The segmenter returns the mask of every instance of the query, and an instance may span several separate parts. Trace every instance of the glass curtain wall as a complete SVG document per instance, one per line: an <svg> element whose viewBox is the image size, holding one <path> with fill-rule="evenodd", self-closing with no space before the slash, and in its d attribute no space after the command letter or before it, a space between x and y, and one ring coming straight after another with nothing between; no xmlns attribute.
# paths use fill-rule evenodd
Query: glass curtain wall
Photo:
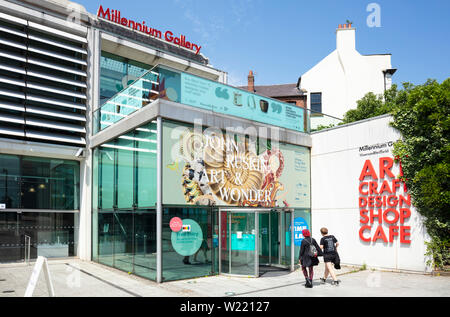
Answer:
<svg viewBox="0 0 450 317"><path fill-rule="evenodd" d="M140 77L153 66L124 58L107 52L102 52L100 63L100 104L102 105L109 99Z"/></svg>
<svg viewBox="0 0 450 317"><path fill-rule="evenodd" d="M0 154L0 262L24 261L29 249L30 259L34 259L39 256L52 257L66 257L76 255L76 249L75 232L77 232L75 217L79 206L79 179L80 175L79 162L58 159Z"/></svg>
<svg viewBox="0 0 450 317"><path fill-rule="evenodd" d="M137 129L99 147L94 150L94 169L93 182L94 186L93 199L93 257L94 261L151 279L156 280L156 213L155 209L156 201L156 122L152 122Z"/></svg>
<svg viewBox="0 0 450 317"><path fill-rule="evenodd" d="M162 247L163 251L162 257L163 261L163 281L177 280L210 275L217 274L218 270L218 259L216 259L218 250L218 237L217 214L213 215L212 209L207 207L202 208L188 207L172 207L163 209ZM179 219L183 225L177 228L174 224Z"/></svg>
<svg viewBox="0 0 450 317"><path fill-rule="evenodd" d="M35 259L39 256L43 256L49 258L62 258L76 255L76 242L74 238L74 234L77 230L74 219L76 214L72 213L27 212L21 213L11 212L0 212L0 262L8 262L23 261L28 254L29 247L30 259ZM29 236L29 241L24 239Z"/></svg>
<svg viewBox="0 0 450 317"><path fill-rule="evenodd" d="M6 209L36 209L59 210L79 210L79 179L80 175L79 162L50 158L32 157L0 154L0 204L4 204Z"/></svg>

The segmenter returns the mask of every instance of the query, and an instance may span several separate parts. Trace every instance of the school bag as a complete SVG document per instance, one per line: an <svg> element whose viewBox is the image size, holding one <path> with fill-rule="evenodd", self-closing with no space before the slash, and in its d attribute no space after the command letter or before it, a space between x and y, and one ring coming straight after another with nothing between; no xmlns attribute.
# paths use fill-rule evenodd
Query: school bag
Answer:
<svg viewBox="0 0 450 317"><path fill-rule="evenodd" d="M309 248L307 250L307 255L311 257L317 257L318 253L318 252L315 246L307 240L305 239L308 244L309 244Z"/></svg>

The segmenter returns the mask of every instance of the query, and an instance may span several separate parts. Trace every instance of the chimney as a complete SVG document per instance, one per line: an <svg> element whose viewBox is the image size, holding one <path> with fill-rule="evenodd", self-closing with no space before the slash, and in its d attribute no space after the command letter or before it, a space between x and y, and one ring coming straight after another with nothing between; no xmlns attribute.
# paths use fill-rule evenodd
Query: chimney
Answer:
<svg viewBox="0 0 450 317"><path fill-rule="evenodd" d="M253 92L255 92L254 81L254 77L253 72L251 69L248 76L248 91Z"/></svg>
<svg viewBox="0 0 450 317"><path fill-rule="evenodd" d="M352 28L352 24L345 24L341 25L341 23L336 31L336 42L337 42L336 46L338 51L352 51L356 50L355 37L355 28Z"/></svg>

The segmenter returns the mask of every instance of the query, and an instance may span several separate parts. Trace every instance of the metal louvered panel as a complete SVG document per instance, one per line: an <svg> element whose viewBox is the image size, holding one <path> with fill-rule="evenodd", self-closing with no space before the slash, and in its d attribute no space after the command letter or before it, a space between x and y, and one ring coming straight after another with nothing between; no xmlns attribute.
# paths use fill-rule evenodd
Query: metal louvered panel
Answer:
<svg viewBox="0 0 450 317"><path fill-rule="evenodd" d="M87 39L77 34L73 34L2 13L0 14L0 137L32 139L43 143L60 143L79 146L85 146L86 129L87 73ZM74 32L84 31L82 27L75 27Z"/></svg>
<svg viewBox="0 0 450 317"><path fill-rule="evenodd" d="M26 86L26 84L24 80L17 79L5 77L6 76L0 76L0 83L4 83L8 84L13 85L24 87Z"/></svg>
<svg viewBox="0 0 450 317"><path fill-rule="evenodd" d="M12 91L0 88L0 96L12 97L13 98L25 99L25 94L21 92L17 91Z"/></svg>
<svg viewBox="0 0 450 317"><path fill-rule="evenodd" d="M0 109L10 110L20 112L24 112L26 111L33 114L40 115L47 117L52 117L68 119L75 121L86 122L86 117L82 115L78 114L60 111L52 109L45 108L34 106L27 106L25 110L25 106L4 101L0 101Z"/></svg>
<svg viewBox="0 0 450 317"><path fill-rule="evenodd" d="M77 93L77 92L64 89L56 88L49 86L47 86L28 81L26 84L26 87L34 89L46 91L59 94L73 97L82 99L86 99L86 94L81 93ZM2 79L1 75L0 77L0 81Z"/></svg>
<svg viewBox="0 0 450 317"><path fill-rule="evenodd" d="M26 38L27 38L27 34L25 32L13 29L6 26L0 25L0 31L11 34Z"/></svg>
<svg viewBox="0 0 450 317"><path fill-rule="evenodd" d="M67 39L68 40L77 42L83 44L87 44L87 38L83 37L52 28L42 25L29 21L28 22L28 27L34 29L41 31L45 33Z"/></svg>
<svg viewBox="0 0 450 317"><path fill-rule="evenodd" d="M10 65L8 65L0 63L0 69L6 70L7 71L26 75L39 78L50 80L54 82L67 84L77 86L83 88L87 88L87 86L85 82L77 81L68 79L63 77L50 74L47 74L39 71L31 70L26 70L22 67L18 67Z"/></svg>
<svg viewBox="0 0 450 317"><path fill-rule="evenodd" d="M57 64L42 60L30 57L26 59L28 63L53 69L60 71L85 77L87 77L87 73L85 71L79 70L75 68L68 67Z"/></svg>
<svg viewBox="0 0 450 317"><path fill-rule="evenodd" d="M73 103L65 100L41 96L34 94L28 93L26 96L23 92L17 91L13 91L0 88L0 96L4 96L9 97L16 98L38 102L46 104L54 105L69 108L77 109L82 110L86 110L86 106L82 104Z"/></svg>
<svg viewBox="0 0 450 317"><path fill-rule="evenodd" d="M0 37L0 44L5 45L7 45L16 48L24 50L27 50L27 46L21 43L5 39L5 38Z"/></svg>
<svg viewBox="0 0 450 317"><path fill-rule="evenodd" d="M11 72L22 74L26 74L26 70L25 69L20 67L16 67L11 65L1 64L0 62L0 69L5 70Z"/></svg>
<svg viewBox="0 0 450 317"><path fill-rule="evenodd" d="M27 130L26 133L26 137L33 138L33 139L48 140L55 141L67 143L72 143L77 144L86 145L86 143L85 138L81 137L74 137L61 134L53 133L52 134L48 133L40 132L31 130Z"/></svg>
<svg viewBox="0 0 450 317"><path fill-rule="evenodd" d="M43 97L33 94L27 94L26 99L29 100L48 104L60 106L68 108L70 108L82 110L86 110L86 106L82 104L78 104L71 102L48 97Z"/></svg>
<svg viewBox="0 0 450 317"><path fill-rule="evenodd" d="M14 41L6 39L0 36L0 44L6 45L12 47L24 50L26 50L46 56L50 56L54 58L59 59L63 61L67 61L87 66L87 61L76 58L71 57L66 55L57 53L52 51L40 48L30 45L28 46L19 42Z"/></svg>
<svg viewBox="0 0 450 317"><path fill-rule="evenodd" d="M22 105L12 103L0 100L0 109L12 110L14 111L25 112L25 107Z"/></svg>
<svg viewBox="0 0 450 317"><path fill-rule="evenodd" d="M86 132L85 128L81 126L77 126L69 124L66 124L54 121L44 120L31 118L27 118L25 121L25 125L28 125L37 126L55 129L60 130L78 132L84 133Z"/></svg>
<svg viewBox="0 0 450 317"><path fill-rule="evenodd" d="M17 30L10 28L9 27L0 25L0 31L18 36L39 42L52 45L83 54L87 54L87 50L83 48L80 48L76 46L64 43L59 42L40 36L32 34L28 34L22 31Z"/></svg>
<svg viewBox="0 0 450 317"><path fill-rule="evenodd" d="M30 113L51 117L61 118L68 119L75 121L86 122L86 117L82 115L69 113L67 112L59 111L55 110L51 110L33 106L27 106L26 110ZM0 106L1 108L1 103Z"/></svg>
<svg viewBox="0 0 450 317"><path fill-rule="evenodd" d="M23 118L19 116L9 115L0 113L0 122L4 122L18 124L23 124L25 123Z"/></svg>
<svg viewBox="0 0 450 317"><path fill-rule="evenodd" d="M25 26L26 24L27 26L27 20L22 19L17 17L11 16L0 12L0 19L5 20L12 23Z"/></svg>
<svg viewBox="0 0 450 317"><path fill-rule="evenodd" d="M24 131L16 128L9 128L0 126L0 135L6 135L18 137L24 137L25 135Z"/></svg>
<svg viewBox="0 0 450 317"><path fill-rule="evenodd" d="M76 58L71 57L63 54L56 53L51 51L36 47L30 45L28 48L28 51L40 54L47 56L50 56L54 58L79 64L86 66L87 62L83 60Z"/></svg>
<svg viewBox="0 0 450 317"><path fill-rule="evenodd" d="M56 46L77 52L83 54L87 55L87 51L86 49L78 48L78 47L67 44L60 43L49 39L46 39L42 37L34 35L29 35L28 38L32 40L38 41L43 43L48 44L55 46Z"/></svg>

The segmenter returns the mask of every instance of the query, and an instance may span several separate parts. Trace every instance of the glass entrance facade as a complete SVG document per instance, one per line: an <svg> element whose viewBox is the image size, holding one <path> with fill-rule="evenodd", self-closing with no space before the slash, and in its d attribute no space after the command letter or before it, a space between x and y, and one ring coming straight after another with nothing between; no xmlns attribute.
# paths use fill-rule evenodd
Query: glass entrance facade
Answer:
<svg viewBox="0 0 450 317"><path fill-rule="evenodd" d="M24 156L0 154L0 262L12 262L36 259L38 256L53 257L66 257L76 255L76 245L77 219L79 211L79 162L50 158Z"/></svg>
<svg viewBox="0 0 450 317"><path fill-rule="evenodd" d="M150 279L156 279L156 213L155 209L156 199L156 122L150 122L94 150L93 167L93 182L94 186L93 199L93 260L106 265Z"/></svg>
<svg viewBox="0 0 450 317"><path fill-rule="evenodd" d="M306 223L310 222L308 215L310 208L310 152L308 148L233 132L229 136L227 131L157 118L158 119L94 148L93 160L93 260L104 264L158 281L168 281L219 274L230 274L259 277L259 265L293 268L298 239L295 231L294 220L299 210L305 211ZM166 100L199 109L237 116L299 132L307 131L301 109L291 109L289 105L251 94L242 99L242 92L208 80L156 66L106 101L96 112L94 133L105 133L111 125L119 124L135 111L148 107L156 100ZM217 99L222 102L221 107L211 104ZM229 99L233 92L234 103ZM243 109L244 98L248 103ZM256 108L257 99L261 108ZM103 54L105 62L108 54ZM229 89L229 93L220 93Z"/></svg>

